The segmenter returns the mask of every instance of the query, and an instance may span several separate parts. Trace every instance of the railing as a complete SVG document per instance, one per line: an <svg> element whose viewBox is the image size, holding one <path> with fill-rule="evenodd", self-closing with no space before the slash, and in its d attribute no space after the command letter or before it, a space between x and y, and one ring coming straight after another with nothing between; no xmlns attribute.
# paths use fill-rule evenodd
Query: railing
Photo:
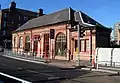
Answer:
<svg viewBox="0 0 120 83"><path fill-rule="evenodd" d="M21 58L30 59L44 61L45 60L43 56L42 58L40 53L38 57L36 53L37 52L23 52L25 51L19 52L14 52L10 49L4 49L3 54L7 56L9 56ZM1 51L1 53L2 53L2 52Z"/></svg>

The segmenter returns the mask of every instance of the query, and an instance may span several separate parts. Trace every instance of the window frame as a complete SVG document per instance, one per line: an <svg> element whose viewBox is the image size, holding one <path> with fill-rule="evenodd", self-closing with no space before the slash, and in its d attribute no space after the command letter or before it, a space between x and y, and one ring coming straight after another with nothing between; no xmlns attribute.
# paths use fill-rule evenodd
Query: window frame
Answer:
<svg viewBox="0 0 120 83"><path fill-rule="evenodd" d="M55 49L55 55L58 56L66 56L67 46L67 42L66 38L67 38L65 34L61 32L57 34L59 35L56 36L55 47L56 51Z"/></svg>
<svg viewBox="0 0 120 83"><path fill-rule="evenodd" d="M16 44L17 41L17 38L15 37L13 37L13 45L14 49L17 45L16 46L17 42Z"/></svg>
<svg viewBox="0 0 120 83"><path fill-rule="evenodd" d="M19 48L23 48L23 36L20 36L19 39Z"/></svg>
<svg viewBox="0 0 120 83"><path fill-rule="evenodd" d="M28 16L24 16L24 21L27 21L28 20Z"/></svg>
<svg viewBox="0 0 120 83"><path fill-rule="evenodd" d="M25 51L29 52L30 51L30 36L27 36L25 37ZM29 38L29 39L27 40L27 37ZM28 45L29 47L27 47ZM28 41L29 40L29 41Z"/></svg>

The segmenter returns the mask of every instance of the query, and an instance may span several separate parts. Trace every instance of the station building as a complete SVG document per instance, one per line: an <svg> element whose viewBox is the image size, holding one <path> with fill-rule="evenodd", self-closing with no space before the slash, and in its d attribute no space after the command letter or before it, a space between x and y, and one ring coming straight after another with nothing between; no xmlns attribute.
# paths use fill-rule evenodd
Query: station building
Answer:
<svg viewBox="0 0 120 83"><path fill-rule="evenodd" d="M31 53L36 52L36 56L39 57L54 59L65 60L71 60L75 61L77 56L77 51L78 33L78 28L77 26L78 24L84 28L84 36L80 38L80 60L86 60L86 61L90 60L90 57L94 58L95 50L98 47L109 47L110 43L110 37L111 29L107 28L90 17L81 11L76 11L71 8L67 8L53 13L44 15L33 19L27 22L20 27L12 33L12 48L13 52L21 53L22 52L27 53Z"/></svg>

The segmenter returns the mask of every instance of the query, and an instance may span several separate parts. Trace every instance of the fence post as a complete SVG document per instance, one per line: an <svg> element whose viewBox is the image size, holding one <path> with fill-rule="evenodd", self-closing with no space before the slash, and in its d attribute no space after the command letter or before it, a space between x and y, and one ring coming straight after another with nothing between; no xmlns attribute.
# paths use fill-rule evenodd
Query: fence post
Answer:
<svg viewBox="0 0 120 83"><path fill-rule="evenodd" d="M111 53L110 64L111 68L112 67L113 57L113 52L114 48L112 48Z"/></svg>
<svg viewBox="0 0 120 83"><path fill-rule="evenodd" d="M98 69L98 52L99 48L97 48L96 51L96 69Z"/></svg>

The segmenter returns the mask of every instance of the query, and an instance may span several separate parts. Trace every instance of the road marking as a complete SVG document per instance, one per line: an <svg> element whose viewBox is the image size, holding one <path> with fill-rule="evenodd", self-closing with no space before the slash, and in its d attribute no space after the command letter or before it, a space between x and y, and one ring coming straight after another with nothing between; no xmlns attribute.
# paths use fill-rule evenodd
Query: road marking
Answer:
<svg viewBox="0 0 120 83"><path fill-rule="evenodd" d="M21 81L23 83L33 83L28 81L15 77L14 77L10 75L0 72L0 75L2 75L15 80Z"/></svg>
<svg viewBox="0 0 120 83"><path fill-rule="evenodd" d="M39 73L47 76L53 76L53 75L45 73Z"/></svg>
<svg viewBox="0 0 120 83"><path fill-rule="evenodd" d="M19 70L22 70L24 68L18 67Z"/></svg>
<svg viewBox="0 0 120 83"><path fill-rule="evenodd" d="M29 72L35 73L39 73L39 72L31 70L26 70Z"/></svg>
<svg viewBox="0 0 120 83"><path fill-rule="evenodd" d="M56 80L60 79L60 77L49 77L48 80Z"/></svg>

